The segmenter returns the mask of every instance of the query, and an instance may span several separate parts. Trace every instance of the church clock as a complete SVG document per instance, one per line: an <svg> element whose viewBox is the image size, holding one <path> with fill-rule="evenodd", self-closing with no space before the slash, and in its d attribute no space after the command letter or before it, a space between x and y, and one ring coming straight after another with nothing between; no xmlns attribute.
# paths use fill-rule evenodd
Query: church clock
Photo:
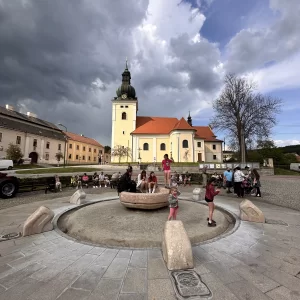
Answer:
<svg viewBox="0 0 300 300"><path fill-rule="evenodd" d="M123 94L121 97L123 98L121 99L126 99L127 98L127 94Z"/></svg>

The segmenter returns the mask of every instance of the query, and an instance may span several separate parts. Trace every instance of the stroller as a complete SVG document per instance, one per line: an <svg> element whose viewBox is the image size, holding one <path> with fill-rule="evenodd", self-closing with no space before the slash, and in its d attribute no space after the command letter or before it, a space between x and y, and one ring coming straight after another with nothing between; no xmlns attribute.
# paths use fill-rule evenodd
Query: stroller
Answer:
<svg viewBox="0 0 300 300"><path fill-rule="evenodd" d="M251 194L252 190L253 189L251 180L249 178L245 178L243 182L242 181L242 186L244 189L245 194Z"/></svg>

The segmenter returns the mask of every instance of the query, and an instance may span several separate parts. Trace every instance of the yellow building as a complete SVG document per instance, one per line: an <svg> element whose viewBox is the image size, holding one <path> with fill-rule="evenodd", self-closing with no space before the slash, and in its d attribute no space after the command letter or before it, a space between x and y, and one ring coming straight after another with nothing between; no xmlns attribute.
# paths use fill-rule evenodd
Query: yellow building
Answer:
<svg viewBox="0 0 300 300"><path fill-rule="evenodd" d="M122 75L122 84L117 90L117 96L112 101L112 144L111 142L112 153L111 162L118 162L120 158L115 150L122 147L130 149L130 156L125 155L121 157L121 162L160 162L163 158L164 154L168 154L176 162L223 162L222 145L222 140L217 139L209 126L193 126L190 114L187 120L167 117L155 117L137 116L138 108L138 99L134 88L131 84L131 76L126 63L126 67Z"/></svg>
<svg viewBox="0 0 300 300"><path fill-rule="evenodd" d="M69 132L64 132L68 139L66 150L67 163L72 164L92 164L99 163L99 158L104 162L106 158L104 152L104 147L100 143L93 139L80 135Z"/></svg>

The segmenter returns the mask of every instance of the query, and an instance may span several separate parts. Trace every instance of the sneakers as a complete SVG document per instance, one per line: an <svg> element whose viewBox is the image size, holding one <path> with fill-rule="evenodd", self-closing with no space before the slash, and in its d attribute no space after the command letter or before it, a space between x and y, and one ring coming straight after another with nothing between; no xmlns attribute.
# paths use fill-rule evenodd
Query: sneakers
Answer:
<svg viewBox="0 0 300 300"><path fill-rule="evenodd" d="M213 221L211 222L216 224L216 221L212 220ZM207 221L209 221L209 218L207 218Z"/></svg>
<svg viewBox="0 0 300 300"><path fill-rule="evenodd" d="M216 227L216 223L212 223L214 222L210 223L208 221L208 227Z"/></svg>

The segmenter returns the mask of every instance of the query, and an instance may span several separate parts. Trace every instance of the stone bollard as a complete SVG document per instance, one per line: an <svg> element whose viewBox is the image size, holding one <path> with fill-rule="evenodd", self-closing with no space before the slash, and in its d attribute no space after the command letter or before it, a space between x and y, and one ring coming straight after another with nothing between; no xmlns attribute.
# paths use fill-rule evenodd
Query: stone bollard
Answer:
<svg viewBox="0 0 300 300"><path fill-rule="evenodd" d="M240 219L244 221L247 221L261 223L265 223L265 218L263 212L249 200L246 199L241 202L239 207L240 211Z"/></svg>
<svg viewBox="0 0 300 300"><path fill-rule="evenodd" d="M193 191L193 201L200 201L201 199L201 188L195 188Z"/></svg>
<svg viewBox="0 0 300 300"><path fill-rule="evenodd" d="M86 193L81 189L80 189L76 191L71 197L69 202L73 204L80 205L84 203L86 203Z"/></svg>
<svg viewBox="0 0 300 300"><path fill-rule="evenodd" d="M169 270L177 270L190 269L194 267L192 249L190 240L184 227L182 221L175 220L173 221L166 221L164 231L162 245L163 257Z"/></svg>
<svg viewBox="0 0 300 300"><path fill-rule="evenodd" d="M47 207L43 206L41 206L31 215L28 218L25 222L23 226L23 236L27 236L44 232L53 230L53 225L51 222L54 216L54 212Z"/></svg>

